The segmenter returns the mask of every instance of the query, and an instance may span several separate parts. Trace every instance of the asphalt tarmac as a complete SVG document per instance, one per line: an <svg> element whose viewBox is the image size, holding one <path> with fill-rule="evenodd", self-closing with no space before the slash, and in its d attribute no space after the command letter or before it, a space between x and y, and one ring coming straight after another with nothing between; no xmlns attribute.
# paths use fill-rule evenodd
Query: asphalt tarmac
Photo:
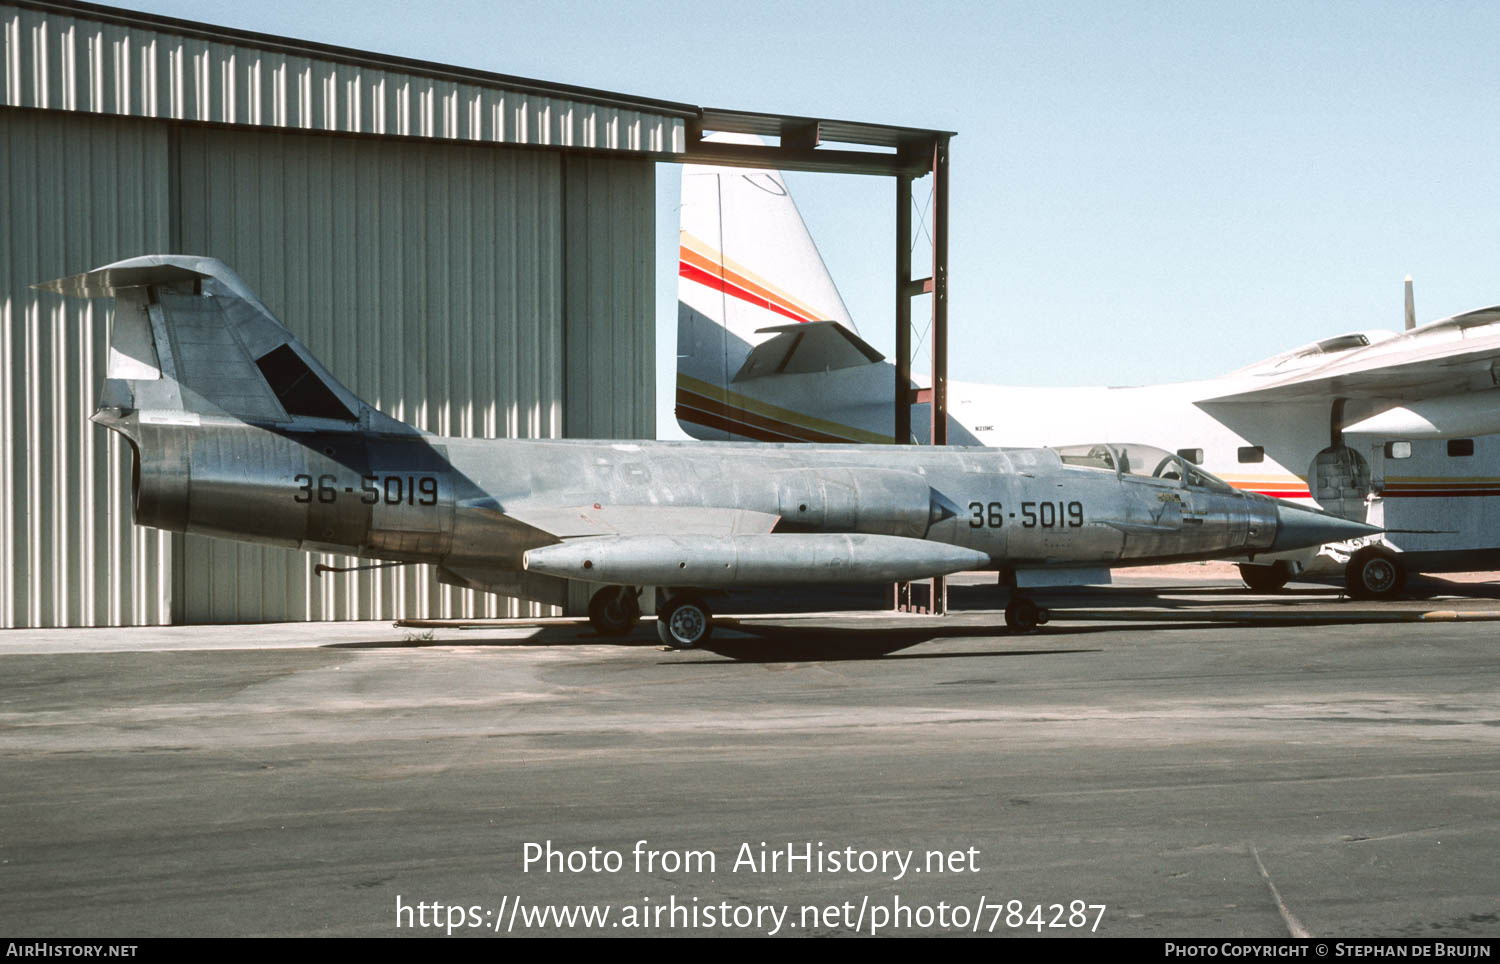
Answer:
<svg viewBox="0 0 1500 964"><path fill-rule="evenodd" d="M649 624L621 643L574 623L423 630L368 623L0 633L0 933L33 937L192 935L435 935L472 936L573 933L777 934L944 933L1209 937L1500 936L1500 622L1330 625L1210 622L1216 613L1340 607L1346 612L1500 609L1490 588L1380 607L1342 601L1328 589L1266 599L1202 578L1154 592L1144 582L1083 599L1095 616L1056 619L1031 636L1006 636L996 614L744 618L697 652L660 649ZM559 926L555 912L579 906L608 918ZM1110 607L1179 621L1112 621ZM525 862L546 841L565 857Z"/></svg>

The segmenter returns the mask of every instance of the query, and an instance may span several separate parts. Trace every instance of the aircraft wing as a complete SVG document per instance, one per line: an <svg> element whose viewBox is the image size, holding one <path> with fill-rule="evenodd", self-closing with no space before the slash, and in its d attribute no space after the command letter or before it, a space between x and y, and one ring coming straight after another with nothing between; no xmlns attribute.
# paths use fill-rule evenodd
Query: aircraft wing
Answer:
<svg viewBox="0 0 1500 964"><path fill-rule="evenodd" d="M602 536L627 536L660 535L725 537L769 533L779 520L779 515L735 508L625 505L597 506L567 506L505 507L504 515L563 540Z"/></svg>
<svg viewBox="0 0 1500 964"><path fill-rule="evenodd" d="M1199 402L1286 402L1338 398L1413 401L1490 389L1500 385L1500 306L1493 306L1425 325L1359 350L1343 353L1323 364L1279 376L1275 372L1256 377L1265 383Z"/></svg>

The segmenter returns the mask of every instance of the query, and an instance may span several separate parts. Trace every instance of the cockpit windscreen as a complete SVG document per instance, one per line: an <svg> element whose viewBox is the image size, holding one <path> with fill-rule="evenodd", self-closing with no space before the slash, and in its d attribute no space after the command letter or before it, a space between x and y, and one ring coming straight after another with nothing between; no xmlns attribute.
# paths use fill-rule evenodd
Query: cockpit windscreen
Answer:
<svg viewBox="0 0 1500 964"><path fill-rule="evenodd" d="M1156 447L1133 443L1100 443L1096 444L1055 447L1056 452L1064 465L1112 471L1120 475L1155 479L1212 491L1227 492L1234 491L1228 484L1177 455Z"/></svg>

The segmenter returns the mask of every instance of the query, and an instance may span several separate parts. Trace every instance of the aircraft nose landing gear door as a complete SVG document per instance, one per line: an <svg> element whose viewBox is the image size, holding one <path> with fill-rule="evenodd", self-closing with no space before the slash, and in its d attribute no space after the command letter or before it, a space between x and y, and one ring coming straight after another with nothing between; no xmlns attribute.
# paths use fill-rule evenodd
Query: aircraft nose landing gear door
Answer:
<svg viewBox="0 0 1500 964"><path fill-rule="evenodd" d="M1371 491L1371 477L1369 465L1365 458L1351 447L1342 444L1325 449L1314 458L1309 475L1309 486L1314 500L1325 510L1345 518L1357 521L1366 521L1368 498Z"/></svg>

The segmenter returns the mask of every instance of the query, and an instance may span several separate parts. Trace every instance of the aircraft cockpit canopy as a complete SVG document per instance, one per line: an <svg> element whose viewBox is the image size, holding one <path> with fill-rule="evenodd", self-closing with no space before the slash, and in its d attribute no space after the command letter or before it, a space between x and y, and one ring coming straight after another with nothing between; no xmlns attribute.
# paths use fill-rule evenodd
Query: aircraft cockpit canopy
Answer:
<svg viewBox="0 0 1500 964"><path fill-rule="evenodd" d="M1099 444L1056 447L1054 450L1065 465L1113 471L1122 476L1157 479L1212 491L1227 492L1234 491L1228 484L1177 455L1152 446L1130 443L1099 443Z"/></svg>

